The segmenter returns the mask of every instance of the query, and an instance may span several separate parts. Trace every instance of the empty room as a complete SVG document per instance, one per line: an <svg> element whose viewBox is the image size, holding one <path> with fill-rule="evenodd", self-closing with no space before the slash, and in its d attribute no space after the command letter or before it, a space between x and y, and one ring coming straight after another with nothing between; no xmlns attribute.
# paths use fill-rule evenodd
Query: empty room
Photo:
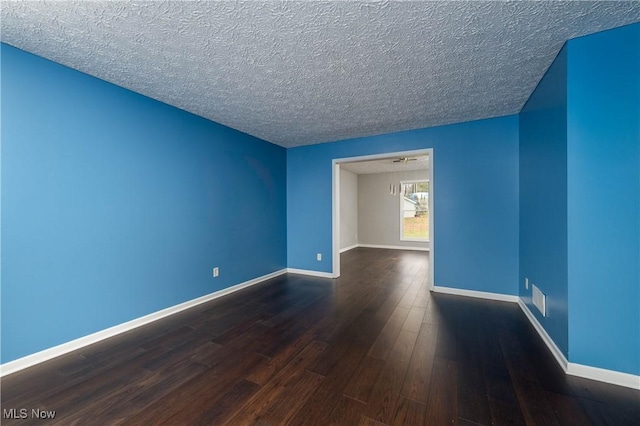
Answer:
<svg viewBox="0 0 640 426"><path fill-rule="evenodd" d="M640 425L640 1L302 1L1 1L0 380L3 425L570 425Z"/></svg>

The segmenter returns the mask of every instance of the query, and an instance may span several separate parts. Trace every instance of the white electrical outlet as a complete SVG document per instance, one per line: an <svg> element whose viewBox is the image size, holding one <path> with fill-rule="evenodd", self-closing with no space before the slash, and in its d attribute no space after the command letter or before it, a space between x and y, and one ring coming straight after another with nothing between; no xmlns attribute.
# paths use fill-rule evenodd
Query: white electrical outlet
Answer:
<svg viewBox="0 0 640 426"><path fill-rule="evenodd" d="M219 267L215 267L214 269L213 267L213 277L218 277L219 275Z"/></svg>
<svg viewBox="0 0 640 426"><path fill-rule="evenodd" d="M527 289L528 291L529 287L529 282L527 277L525 277L525 289Z"/></svg>
<svg viewBox="0 0 640 426"><path fill-rule="evenodd" d="M322 259L322 255L321 253L317 253L317 261L321 261Z"/></svg>
<svg viewBox="0 0 640 426"><path fill-rule="evenodd" d="M532 284L532 301L535 307L539 310L541 314L545 317L547 316L546 307L546 298L545 294L540 291L538 287L534 284Z"/></svg>

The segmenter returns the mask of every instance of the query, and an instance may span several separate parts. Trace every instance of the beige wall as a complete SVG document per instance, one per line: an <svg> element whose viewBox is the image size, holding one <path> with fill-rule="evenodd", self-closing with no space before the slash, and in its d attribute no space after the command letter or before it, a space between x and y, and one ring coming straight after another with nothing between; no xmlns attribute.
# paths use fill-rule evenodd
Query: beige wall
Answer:
<svg viewBox="0 0 640 426"><path fill-rule="evenodd" d="M358 180L357 175L341 168L339 180L340 182L340 249L355 246L358 242Z"/></svg>
<svg viewBox="0 0 640 426"><path fill-rule="evenodd" d="M399 195L394 196L389 194L390 183L398 185L400 181L429 179L428 169L422 170L394 173L368 174L358 175L358 204L357 208L358 214L357 220L358 226L358 244L364 244L398 246L429 248L429 243L424 242L406 241L400 241L400 204Z"/></svg>

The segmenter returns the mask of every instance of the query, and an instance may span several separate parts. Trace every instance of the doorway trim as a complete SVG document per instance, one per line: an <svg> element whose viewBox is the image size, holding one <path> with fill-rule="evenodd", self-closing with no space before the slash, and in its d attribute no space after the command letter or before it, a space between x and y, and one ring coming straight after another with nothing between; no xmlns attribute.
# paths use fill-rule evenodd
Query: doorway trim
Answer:
<svg viewBox="0 0 640 426"><path fill-rule="evenodd" d="M434 207L435 199L435 186L434 173L435 161L433 148L394 152L351 157L337 158L332 160L332 274L333 278L338 278L340 274L340 164L350 162L376 160L398 157L406 157L420 155L429 155L429 173L428 173L430 184L429 211L429 246L430 250L429 261L429 289L432 290L434 286L435 233L434 221L435 211Z"/></svg>

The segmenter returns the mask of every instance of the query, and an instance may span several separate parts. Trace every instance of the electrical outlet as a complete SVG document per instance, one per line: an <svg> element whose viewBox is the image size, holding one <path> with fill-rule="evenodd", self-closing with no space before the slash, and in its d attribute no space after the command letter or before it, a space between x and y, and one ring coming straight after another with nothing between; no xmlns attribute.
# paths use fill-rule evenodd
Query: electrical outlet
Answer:
<svg viewBox="0 0 640 426"><path fill-rule="evenodd" d="M317 261L321 261L322 259L322 255L321 253L317 253Z"/></svg>
<svg viewBox="0 0 640 426"><path fill-rule="evenodd" d="M215 267L214 269L213 267L213 277L218 277L219 275L219 267Z"/></svg>
<svg viewBox="0 0 640 426"><path fill-rule="evenodd" d="M529 287L529 283L528 278L525 277L525 289L527 289L528 291Z"/></svg>

